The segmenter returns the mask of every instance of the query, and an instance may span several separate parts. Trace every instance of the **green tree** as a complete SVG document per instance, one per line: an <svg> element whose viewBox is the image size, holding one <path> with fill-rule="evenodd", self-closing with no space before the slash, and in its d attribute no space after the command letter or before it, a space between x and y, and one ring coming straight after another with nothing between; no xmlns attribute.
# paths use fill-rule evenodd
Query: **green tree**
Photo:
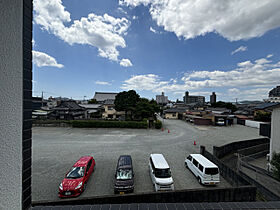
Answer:
<svg viewBox="0 0 280 210"><path fill-rule="evenodd" d="M276 179L280 181L280 153L273 153L272 159L270 163L271 163L272 167L272 170L274 175Z"/></svg>
<svg viewBox="0 0 280 210"><path fill-rule="evenodd" d="M126 119L128 116L131 120L132 118L132 113L135 109L135 107L137 103L140 99L140 96L133 90L128 90L130 91L125 91L121 92L116 95L114 103L115 105L115 109L118 111L125 111L126 115Z"/></svg>
<svg viewBox="0 0 280 210"><path fill-rule="evenodd" d="M90 99L88 102L88 104L97 104L97 100L93 98L94 99Z"/></svg>
<svg viewBox="0 0 280 210"><path fill-rule="evenodd" d="M148 99L144 98L140 98L140 99L137 103L133 114L134 118L140 119L142 120L144 118L154 117L155 112L159 112L160 111L160 107L158 105L155 100L153 100L149 101Z"/></svg>
<svg viewBox="0 0 280 210"><path fill-rule="evenodd" d="M260 110L256 112L254 118L254 120L267 122L271 121L271 113L269 112L264 111Z"/></svg>

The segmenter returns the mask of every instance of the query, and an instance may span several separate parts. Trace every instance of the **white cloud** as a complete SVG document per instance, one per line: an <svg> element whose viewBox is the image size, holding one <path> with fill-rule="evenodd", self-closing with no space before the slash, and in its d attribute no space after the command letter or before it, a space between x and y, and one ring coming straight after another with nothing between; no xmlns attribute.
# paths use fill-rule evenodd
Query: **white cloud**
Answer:
<svg viewBox="0 0 280 210"><path fill-rule="evenodd" d="M41 26L43 30L45 30L53 34L61 39L67 43L71 45L76 44L85 44L93 46L98 48L99 56L107 58L114 61L119 62L119 51L116 49L119 47L124 48L126 47L126 43L123 37L127 32L130 22L125 18L116 18L106 14L102 16L97 15L93 13L88 14L88 17L83 17L79 20L74 20L72 24L71 23L70 13L66 11L64 6L62 4L61 0L47 0L49 1L34 0L34 9L35 13L34 17L35 23ZM66 22L68 26L65 25Z"/></svg>
<svg viewBox="0 0 280 210"><path fill-rule="evenodd" d="M102 81L95 81L95 84L100 85L112 85L108 82Z"/></svg>
<svg viewBox="0 0 280 210"><path fill-rule="evenodd" d="M124 81L121 87L123 89L134 89L140 91L144 90L151 91L155 93L165 92L174 93L180 93L190 89L194 93L198 93L206 95L211 92L217 89L233 94L243 96L243 98L250 94L256 93L255 97L257 98L266 95L268 89L279 84L280 72L280 62L274 63L272 61L262 58L257 60L238 63L236 68L228 71L222 70L216 70L212 71L200 70L186 73L183 77L178 80L171 79L165 80L161 80L159 76L154 74L140 75L134 75L130 78Z"/></svg>
<svg viewBox="0 0 280 210"><path fill-rule="evenodd" d="M247 51L247 47L245 46L241 46L235 50L231 52L231 55L235 55L233 54L240 52Z"/></svg>
<svg viewBox="0 0 280 210"><path fill-rule="evenodd" d="M268 54L266 58L269 58L273 56L273 54L269 54L269 56Z"/></svg>
<svg viewBox="0 0 280 210"><path fill-rule="evenodd" d="M151 27L150 26L150 31L154 33L157 33L157 31Z"/></svg>
<svg viewBox="0 0 280 210"><path fill-rule="evenodd" d="M137 16L133 16L132 19L135 20L139 18Z"/></svg>
<svg viewBox="0 0 280 210"><path fill-rule="evenodd" d="M156 22L158 26L162 26L166 31L173 32L179 37L184 37L185 39L189 39L204 35L211 32L217 33L230 41L243 40L249 39L255 37L260 37L268 31L280 27L280 0L271 0L267 1L261 0L232 0L228 1L218 0L167 0L120 0L118 4L133 7L139 6L141 4L149 6L149 10L152 17Z"/></svg>
<svg viewBox="0 0 280 210"><path fill-rule="evenodd" d="M32 39L32 47L36 46L35 45L35 41L36 40Z"/></svg>
<svg viewBox="0 0 280 210"><path fill-rule="evenodd" d="M123 59L120 61L120 65L125 67L129 67L133 65L132 64L130 60L128 59Z"/></svg>
<svg viewBox="0 0 280 210"><path fill-rule="evenodd" d="M39 67L48 66L50 66L60 68L65 67L61 64L58 64L56 60L56 59L51 56L47 54L42 52L32 50L34 51L32 51L33 59L33 63Z"/></svg>

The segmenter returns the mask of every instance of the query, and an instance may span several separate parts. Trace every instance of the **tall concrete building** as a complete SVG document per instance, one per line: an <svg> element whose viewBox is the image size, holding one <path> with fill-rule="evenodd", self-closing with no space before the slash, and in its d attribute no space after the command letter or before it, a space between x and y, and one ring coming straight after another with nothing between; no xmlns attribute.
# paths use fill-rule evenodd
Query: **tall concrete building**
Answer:
<svg viewBox="0 0 280 210"><path fill-rule="evenodd" d="M203 105L205 102L205 97L203 96L193 96L189 95L189 92L187 91L186 90L185 95L183 98L184 103L187 104L197 103Z"/></svg>
<svg viewBox="0 0 280 210"><path fill-rule="evenodd" d="M156 101L159 105L160 104L164 105L168 103L168 97L166 96L164 96L164 92L163 91L161 95L156 95Z"/></svg>
<svg viewBox="0 0 280 210"><path fill-rule="evenodd" d="M216 103L216 96L215 92L212 92L212 95L210 95L210 103L213 104L211 103Z"/></svg>

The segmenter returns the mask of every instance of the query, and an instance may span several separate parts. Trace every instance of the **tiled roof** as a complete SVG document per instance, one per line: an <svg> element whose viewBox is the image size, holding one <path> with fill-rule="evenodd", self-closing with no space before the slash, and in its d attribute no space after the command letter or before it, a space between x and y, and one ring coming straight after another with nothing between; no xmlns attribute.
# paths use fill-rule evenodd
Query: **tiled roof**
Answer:
<svg viewBox="0 0 280 210"><path fill-rule="evenodd" d="M280 108L280 103L264 103L262 104L261 104L255 107L256 110L270 109L274 107L279 106Z"/></svg>
<svg viewBox="0 0 280 210"><path fill-rule="evenodd" d="M66 109L75 110L79 110L84 109L84 108L78 105L75 101L71 100L67 101L61 101L61 104L54 108L55 109Z"/></svg>
<svg viewBox="0 0 280 210"><path fill-rule="evenodd" d="M100 92L95 92L94 99L95 99L99 102L106 101L104 100L110 99L114 100L116 96L118 93L101 92Z"/></svg>

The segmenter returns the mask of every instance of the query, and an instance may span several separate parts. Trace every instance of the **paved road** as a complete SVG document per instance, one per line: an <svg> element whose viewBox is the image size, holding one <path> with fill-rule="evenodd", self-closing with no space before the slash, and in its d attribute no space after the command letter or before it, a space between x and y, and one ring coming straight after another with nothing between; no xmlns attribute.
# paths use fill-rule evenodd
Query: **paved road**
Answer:
<svg viewBox="0 0 280 210"><path fill-rule="evenodd" d="M230 127L197 127L178 120L164 120L165 131L158 130L128 129L89 129L69 128L47 127L33 127L32 160L32 201L49 200L58 200L57 193L59 184L65 174L79 157L83 155L92 155L96 160L96 170L88 182L87 189L80 197L86 197L113 194L113 182L115 169L118 157L123 154L128 154L132 156L135 173L135 193L144 192L152 192L153 188L148 171L148 158L151 153L162 153L166 158L171 168L175 185L175 189L186 189L201 188L197 181L190 171L184 167L184 160L187 154L194 153L198 153L200 144L206 145L207 149L211 149L212 145L220 145L237 140L248 139L258 137L258 130L256 129L237 125ZM220 185L222 187L229 185L223 178ZM193 145L193 140L196 140L197 146ZM167 132L169 128L170 133Z"/></svg>

